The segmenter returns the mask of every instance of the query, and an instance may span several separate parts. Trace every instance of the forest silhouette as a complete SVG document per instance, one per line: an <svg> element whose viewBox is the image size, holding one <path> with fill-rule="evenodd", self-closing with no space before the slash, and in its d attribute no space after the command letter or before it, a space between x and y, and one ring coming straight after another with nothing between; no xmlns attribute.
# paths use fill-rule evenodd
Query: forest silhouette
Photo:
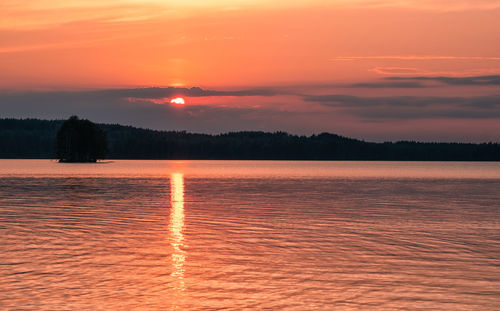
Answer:
<svg viewBox="0 0 500 311"><path fill-rule="evenodd" d="M114 124L97 124L107 135L108 159L213 159L238 160L371 160L416 161L500 161L500 143L425 143L408 141L377 143L358 140L328 133L308 136L293 135L283 132L266 133L249 131L235 132L215 135L190 133L183 131L158 131ZM0 119L0 158L55 158L59 155L57 147L57 134L64 121L60 120L16 119ZM101 158L101 154L88 159Z"/></svg>

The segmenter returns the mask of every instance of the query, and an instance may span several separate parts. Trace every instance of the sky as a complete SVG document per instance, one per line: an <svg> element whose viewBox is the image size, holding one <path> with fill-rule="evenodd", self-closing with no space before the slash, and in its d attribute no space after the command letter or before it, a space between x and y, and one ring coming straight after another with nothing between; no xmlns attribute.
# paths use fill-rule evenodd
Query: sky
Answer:
<svg viewBox="0 0 500 311"><path fill-rule="evenodd" d="M258 0L1 0L0 5L0 117L60 119L75 115L97 122L125 124L155 129L211 133L245 130L284 131L299 135L326 132L372 141L416 140L423 141L500 142L500 0L290 0L284 1ZM186 105L171 105L170 99L183 96Z"/></svg>

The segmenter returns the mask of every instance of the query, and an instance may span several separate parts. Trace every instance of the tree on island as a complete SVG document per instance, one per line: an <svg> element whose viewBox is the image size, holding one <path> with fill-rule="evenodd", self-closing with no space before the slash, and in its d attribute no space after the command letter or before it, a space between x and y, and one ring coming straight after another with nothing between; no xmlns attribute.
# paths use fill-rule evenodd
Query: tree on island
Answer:
<svg viewBox="0 0 500 311"><path fill-rule="evenodd" d="M103 159L107 152L107 139L106 134L99 126L88 120L84 119L80 119L76 116L72 116L62 124L57 134L57 145L56 154L60 162L95 162L99 159Z"/></svg>

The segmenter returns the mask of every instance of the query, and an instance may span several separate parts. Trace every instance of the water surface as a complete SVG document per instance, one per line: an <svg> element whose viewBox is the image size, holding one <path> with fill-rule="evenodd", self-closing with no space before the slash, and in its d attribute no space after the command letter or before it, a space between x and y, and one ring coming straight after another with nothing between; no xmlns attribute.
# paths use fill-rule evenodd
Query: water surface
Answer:
<svg viewBox="0 0 500 311"><path fill-rule="evenodd" d="M46 160L0 160L0 310L198 310L217 309L338 310L500 310L500 163L348 162L222 161L116 161L94 164L61 164Z"/></svg>

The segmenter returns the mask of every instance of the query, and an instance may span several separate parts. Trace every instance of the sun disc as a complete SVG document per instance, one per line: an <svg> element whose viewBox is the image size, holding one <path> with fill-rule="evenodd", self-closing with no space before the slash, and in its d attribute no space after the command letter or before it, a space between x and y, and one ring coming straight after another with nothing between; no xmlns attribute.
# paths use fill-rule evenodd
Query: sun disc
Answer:
<svg viewBox="0 0 500 311"><path fill-rule="evenodd" d="M183 98L179 97L177 98L175 98L170 101L171 104L182 105L186 104L185 103L185 100Z"/></svg>

